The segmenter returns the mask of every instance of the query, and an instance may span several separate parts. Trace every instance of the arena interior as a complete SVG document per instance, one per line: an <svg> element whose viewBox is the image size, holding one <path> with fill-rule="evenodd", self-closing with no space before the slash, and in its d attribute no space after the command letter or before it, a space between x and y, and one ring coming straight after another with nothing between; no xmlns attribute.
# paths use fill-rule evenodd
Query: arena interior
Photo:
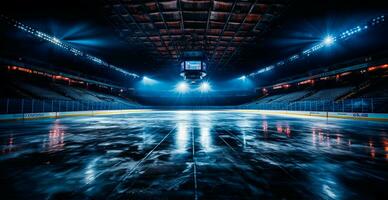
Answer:
<svg viewBox="0 0 388 200"><path fill-rule="evenodd" d="M388 199L388 169L388 7L385 1L285 0L39 0L4 0L0 8L0 198L5 200L22 199L38 200L87 199L364 199Z"/></svg>

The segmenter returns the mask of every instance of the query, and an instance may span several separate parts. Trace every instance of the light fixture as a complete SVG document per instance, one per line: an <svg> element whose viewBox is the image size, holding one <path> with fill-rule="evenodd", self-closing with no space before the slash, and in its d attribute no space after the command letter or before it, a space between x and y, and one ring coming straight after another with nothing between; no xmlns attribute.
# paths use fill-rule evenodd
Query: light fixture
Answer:
<svg viewBox="0 0 388 200"><path fill-rule="evenodd" d="M153 85L157 83L157 81L146 76L143 76L142 83L145 85Z"/></svg>
<svg viewBox="0 0 388 200"><path fill-rule="evenodd" d="M13 26L14 26L21 31L25 32L29 34L38 39L46 41L56 46L57 47L69 52L73 55L75 56L79 56L95 63L124 74L130 76L134 78L138 78L139 76L137 74L129 72L123 69L112 64L110 64L106 62L101 59L86 53L74 47L70 44L64 41L61 41L60 39L45 33L37 30L29 26L17 21L3 15L0 15L0 21L6 20L12 22Z"/></svg>
<svg viewBox="0 0 388 200"><path fill-rule="evenodd" d="M334 42L334 38L332 36L328 36L324 38L324 41L323 41L326 46L329 46L333 44Z"/></svg>
<svg viewBox="0 0 388 200"><path fill-rule="evenodd" d="M180 82L176 87L176 91L180 93L186 93L189 89L189 85L185 82Z"/></svg>
<svg viewBox="0 0 388 200"><path fill-rule="evenodd" d="M201 92L208 92L211 88L209 83L207 82L202 82L199 88Z"/></svg>
<svg viewBox="0 0 388 200"><path fill-rule="evenodd" d="M54 37L52 39L54 43L60 43L60 40L58 38Z"/></svg>
<svg viewBox="0 0 388 200"><path fill-rule="evenodd" d="M244 75L239 78L241 80L246 80L246 76Z"/></svg>

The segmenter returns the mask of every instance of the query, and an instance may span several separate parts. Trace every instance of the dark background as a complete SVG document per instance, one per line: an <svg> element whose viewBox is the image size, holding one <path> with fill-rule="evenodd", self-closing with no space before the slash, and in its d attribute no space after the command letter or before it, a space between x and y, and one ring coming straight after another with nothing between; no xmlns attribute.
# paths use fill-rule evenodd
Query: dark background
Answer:
<svg viewBox="0 0 388 200"><path fill-rule="evenodd" d="M177 62L166 62L148 54L142 46L136 46L123 41L115 31L107 19L103 9L101 1L89 0L45 1L39 0L33 1L19 0L1 1L0 12L33 27L70 43L76 47L116 65L141 75L147 75L159 80L178 80L179 67ZM272 64L319 42L324 36L351 28L371 18L387 13L387 7L383 1L351 1L319 0L317 1L289 1L289 5L279 20L275 21L273 27L255 43L248 46L244 46L241 50L228 65L215 68L210 67L208 79L214 81L222 81L238 77L244 74L248 74L266 65ZM86 74L94 75L119 82L127 87L132 82L116 73L106 71L100 67L80 60L67 54L45 42L36 40L17 30L1 23L0 40L0 56L4 57L32 59L46 63L50 66ZM257 77L256 81L258 85L264 85L287 76L304 73L315 68L322 67L346 60L387 50L387 29L385 25L358 35L350 40L335 45L306 60L269 72Z"/></svg>

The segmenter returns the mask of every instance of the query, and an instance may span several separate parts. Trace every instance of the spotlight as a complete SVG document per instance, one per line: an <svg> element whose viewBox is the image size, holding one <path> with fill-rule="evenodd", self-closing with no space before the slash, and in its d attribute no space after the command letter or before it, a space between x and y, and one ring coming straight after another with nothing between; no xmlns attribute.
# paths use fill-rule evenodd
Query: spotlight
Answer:
<svg viewBox="0 0 388 200"><path fill-rule="evenodd" d="M59 39L53 36L51 36L43 32L37 30L22 23L7 17L3 15L0 15L0 19L2 22L5 18L5 20L9 20L13 25L14 26L20 30L26 32L30 34L34 37L48 42L66 51L70 51L73 55L82 57L86 59L108 68L130 76L134 78L140 77L136 74L128 72L125 70L108 63L96 57L81 51L81 50L77 49L71 45L66 42Z"/></svg>
<svg viewBox="0 0 388 200"><path fill-rule="evenodd" d="M199 88L201 92L208 92L211 88L210 89L210 84L207 82L203 82L202 84L201 82L200 88Z"/></svg>
<svg viewBox="0 0 388 200"><path fill-rule="evenodd" d="M52 40L55 42L53 43L60 43L60 40L58 38L54 37L53 38Z"/></svg>
<svg viewBox="0 0 388 200"><path fill-rule="evenodd" d="M329 46L333 44L334 42L334 38L332 36L328 36L324 38L324 41L323 41L326 46Z"/></svg>
<svg viewBox="0 0 388 200"><path fill-rule="evenodd" d="M241 80L246 80L246 76L244 75L239 78Z"/></svg>
<svg viewBox="0 0 388 200"><path fill-rule="evenodd" d="M180 93L186 93L188 91L189 87L187 83L185 82L181 82L177 85L176 90Z"/></svg>
<svg viewBox="0 0 388 200"><path fill-rule="evenodd" d="M144 85L152 85L157 83L157 81L153 79L146 77L148 76L143 76L143 77L142 81Z"/></svg>

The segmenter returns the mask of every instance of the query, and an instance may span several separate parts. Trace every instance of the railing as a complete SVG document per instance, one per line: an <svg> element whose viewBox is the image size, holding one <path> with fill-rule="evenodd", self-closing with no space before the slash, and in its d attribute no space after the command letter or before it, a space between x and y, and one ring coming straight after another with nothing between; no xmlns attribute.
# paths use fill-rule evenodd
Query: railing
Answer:
<svg viewBox="0 0 388 200"><path fill-rule="evenodd" d="M354 112L363 113L386 112L386 108L387 98L377 99L365 98L363 99L353 99L337 101L327 101L323 100L319 101L301 101L285 103L252 103L240 106L243 108L250 109L275 110L279 110L302 111L312 111L335 112Z"/></svg>
<svg viewBox="0 0 388 200"><path fill-rule="evenodd" d="M361 113L388 112L387 98L382 98L380 99L354 99L339 101L302 101L286 103L253 103L237 106L187 106L157 107L151 107L141 106L129 103L113 102L76 101L56 100L17 99L0 99L0 114L29 113L56 112L82 111L95 110L111 110L134 109L147 108L164 109L168 108L181 109L250 109L273 110L307 111L339 112L354 112Z"/></svg>
<svg viewBox="0 0 388 200"><path fill-rule="evenodd" d="M0 99L0 114L28 113L56 112L80 111L97 110L118 110L127 109L140 108L140 106L128 103L112 102L106 102L84 101L77 101L55 100L47 100L25 99Z"/></svg>

